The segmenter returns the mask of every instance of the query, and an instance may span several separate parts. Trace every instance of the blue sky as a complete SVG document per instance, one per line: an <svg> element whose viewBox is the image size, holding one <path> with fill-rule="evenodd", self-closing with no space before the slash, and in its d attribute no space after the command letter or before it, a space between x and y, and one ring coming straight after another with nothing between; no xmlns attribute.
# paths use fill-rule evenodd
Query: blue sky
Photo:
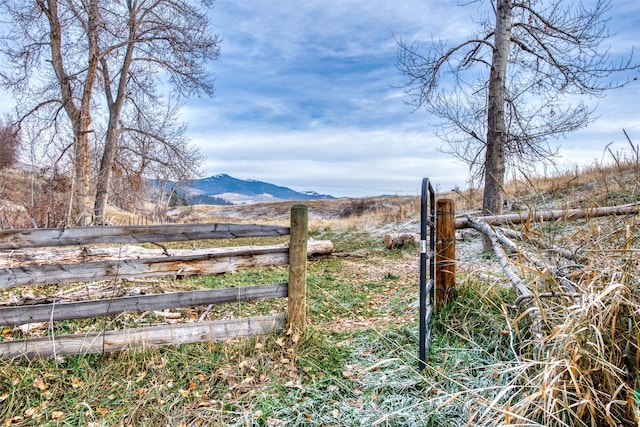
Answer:
<svg viewBox="0 0 640 427"><path fill-rule="evenodd" d="M456 186L467 188L467 167L437 149L443 144L434 135L434 121L424 110L412 111L401 87L404 78L395 67L397 46L394 37L407 41L422 40L426 47L433 38L456 42L471 34L482 11L476 3L460 8L457 0L217 0L212 15L213 29L223 38L221 58L211 65L216 77L216 98L191 100L183 110L191 138L206 157L205 172L207 176L222 173L245 179L256 179L290 187L299 191L312 190L337 196L369 196L381 194L418 195L422 178L428 176L439 190L446 191ZM640 143L640 123L637 103L640 85L633 84L623 89L610 92L603 98L589 101L597 103L599 119L587 128L559 141L562 155L558 162L561 168L603 160L605 146L611 142L613 151L629 148L621 128ZM612 53L626 53L639 40L640 4L637 0L614 0L611 12L611 30L618 33L612 41Z"/></svg>
<svg viewBox="0 0 640 427"><path fill-rule="evenodd" d="M405 78L395 67L398 38L408 41L421 41L426 48L432 39L453 43L460 42L475 31L475 22L483 16L487 1L455 0L216 0L211 15L212 30L223 38L221 57L209 65L216 76L216 97L191 99L181 110L182 120L188 123L188 135L206 158L203 170L205 176L225 173L238 178L261 180L303 191L311 190L338 196L372 196L382 194L419 195L422 177L429 177L438 190L446 191L456 186L467 188L467 167L437 149L443 144L434 135L435 120L423 110L415 111L403 102L407 100L402 88ZM629 150L621 128L626 129L635 143L640 143L639 81L623 89L609 92L604 98L587 101L598 105L599 119L587 128L559 141L562 157L556 161L561 169L608 158L603 149L611 142L613 151ZM610 28L617 35L611 41L612 54L628 53L634 44L639 48L640 0L612 0Z"/></svg>

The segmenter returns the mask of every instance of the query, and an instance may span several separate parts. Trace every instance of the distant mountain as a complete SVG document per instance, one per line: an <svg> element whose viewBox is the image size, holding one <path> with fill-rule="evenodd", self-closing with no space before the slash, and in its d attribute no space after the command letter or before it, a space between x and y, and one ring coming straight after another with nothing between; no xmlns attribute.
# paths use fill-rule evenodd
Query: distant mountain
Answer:
<svg viewBox="0 0 640 427"><path fill-rule="evenodd" d="M312 191L298 192L287 187L279 186L265 182L253 180L241 180L225 174L222 174L192 181L181 186L178 193L190 204L225 204L225 202L235 204L244 204L271 201L296 200L331 199L336 199L332 196L321 194Z"/></svg>

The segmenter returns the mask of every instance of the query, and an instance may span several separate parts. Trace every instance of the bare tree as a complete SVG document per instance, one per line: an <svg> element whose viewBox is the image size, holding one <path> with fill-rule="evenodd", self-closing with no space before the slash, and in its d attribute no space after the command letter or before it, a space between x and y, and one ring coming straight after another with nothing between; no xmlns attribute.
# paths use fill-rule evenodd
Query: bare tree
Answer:
<svg viewBox="0 0 640 427"><path fill-rule="evenodd" d="M160 72L164 74L178 96L203 93L213 97L213 81L205 66L207 60L216 60L219 54L219 39L208 32L208 15L190 5L188 1L176 0L134 1L130 0L121 5L109 3L109 13L118 17L111 20L121 23L122 29L115 26L104 29L100 39L102 53L99 67L109 115L105 144L98 176L94 212L96 221L102 222L107 204L110 177L118 149L118 142L128 138L118 138L121 131L121 116L127 102L134 113L138 127L129 127L129 132L138 134L128 140L136 141L143 139L171 149L173 155L162 158L168 162L191 161L183 170L194 171L194 160L199 159L182 137L184 130L166 132L167 128L160 126L155 130L148 119L146 107L151 109L149 116L161 102L154 89L163 83ZM171 118L166 118L159 123L167 124ZM169 169L178 170L179 166L175 165ZM143 162L157 159L146 158ZM129 152L135 152L135 145ZM173 114L178 111L169 109Z"/></svg>
<svg viewBox="0 0 640 427"><path fill-rule="evenodd" d="M496 215L502 211L505 171L509 165L528 164L551 158L556 151L548 144L548 139L587 126L594 112L582 101L571 103L568 99L573 95L601 96L606 90L620 87L632 80L627 75L613 81L613 75L638 69L638 65L632 63L632 54L616 62L602 43L609 38L606 15L611 5L607 0L597 0L589 9L580 1L491 0L492 12L480 25L478 34L450 48L441 42L433 44L424 55L418 44L399 41L397 66L408 78L405 88L410 98L409 102L417 108L423 107L442 120L439 136L448 143L450 153L469 164L472 178L482 178L484 182L483 212Z"/></svg>
<svg viewBox="0 0 640 427"><path fill-rule="evenodd" d="M3 85L15 94L19 108L20 124L26 119L38 120L44 126L58 127L61 109L65 113L73 132L74 189L73 200L74 210L84 222L88 214L90 204L89 189L89 144L91 117L91 99L97 64L97 40L95 36L97 26L97 0L85 2L87 19L85 29L94 36L86 38L82 31L78 31L72 11L66 7L59 8L58 0L38 0L27 2L2 0L0 6L12 25L2 37L2 52L7 59L8 67L0 72Z"/></svg>
<svg viewBox="0 0 640 427"><path fill-rule="evenodd" d="M134 207L134 200L139 200L138 194L147 189L147 178L159 182L175 181L184 182L199 174L198 168L203 160L198 150L191 146L188 139L184 137L185 127L175 120L177 113L178 105L174 105L162 110L147 107L143 109L129 111L124 115L120 135L121 140L118 144L118 151L113 169L118 179L112 182L113 192L117 194L122 202L129 203L129 207Z"/></svg>
<svg viewBox="0 0 640 427"><path fill-rule="evenodd" d="M110 181L120 143L127 140L120 137L122 111L150 105L155 107L165 101L156 92L157 88L173 88L169 98L198 94L213 95L213 78L206 68L207 61L218 59L220 39L210 33L207 11L213 2L204 0L201 8L186 0L127 0L123 1L95 0L0 0L0 9L11 24L9 31L2 36L1 50L11 67L0 73L3 85L13 91L19 99L18 105L20 122L54 129L63 128L68 122L73 132L74 194L73 212L84 224L93 212L95 222L102 222L108 199ZM95 181L90 180L92 142L102 150L101 158ZM95 184L94 208L91 213L91 184ZM103 138L98 138L96 130L100 126L104 126Z"/></svg>

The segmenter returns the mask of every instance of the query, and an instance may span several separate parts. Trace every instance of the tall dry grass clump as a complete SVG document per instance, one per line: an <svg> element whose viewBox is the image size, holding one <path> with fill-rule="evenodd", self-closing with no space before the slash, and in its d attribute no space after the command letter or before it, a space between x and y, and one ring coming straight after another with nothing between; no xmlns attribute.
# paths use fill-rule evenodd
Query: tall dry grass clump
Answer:
<svg viewBox="0 0 640 427"><path fill-rule="evenodd" d="M559 281L544 270L532 270L531 282L536 282L534 293L540 297L519 317L510 321L514 331L520 331L520 345L516 357L517 361L502 372L504 386L493 400L487 400L477 410L474 417L477 425L598 426L639 426L640 380L640 261L636 236L640 231L640 225L634 216L623 219L591 220L576 226L565 225L565 243L573 241L576 255L574 263L551 267L562 273ZM532 311L539 311L543 326L538 336L528 336L523 332L522 321Z"/></svg>

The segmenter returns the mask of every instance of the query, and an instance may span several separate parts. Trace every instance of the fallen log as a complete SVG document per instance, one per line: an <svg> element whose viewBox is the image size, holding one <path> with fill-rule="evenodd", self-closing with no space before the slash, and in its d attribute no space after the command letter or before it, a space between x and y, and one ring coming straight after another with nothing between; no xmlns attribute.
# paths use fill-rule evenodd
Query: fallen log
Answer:
<svg viewBox="0 0 640 427"><path fill-rule="evenodd" d="M384 245L388 249L401 248L410 243L416 242L420 240L420 235L413 233L392 233L390 234L386 234L383 238Z"/></svg>
<svg viewBox="0 0 640 427"><path fill-rule="evenodd" d="M488 236L490 240L498 245L498 249L493 245L494 252L498 258L502 268L519 295L514 302L514 308L524 302L530 303L536 298L543 297L566 297L573 298L574 303L579 303L579 296L577 293L577 285L567 278L566 275L562 274L561 269L553 267L546 262L517 245L506 236L522 238L521 234L510 230L499 228L494 228L480 219L469 216L470 222L476 230ZM506 266L509 262L506 252L500 245L503 245L511 251L519 254L519 258L527 259L541 272L547 272L558 282L565 292L551 292L547 294L533 294L531 291L517 275L514 270ZM561 248L556 248L561 256L563 251Z"/></svg>
<svg viewBox="0 0 640 427"><path fill-rule="evenodd" d="M467 216L468 224L488 237L491 242L494 253L498 260L503 271L511 283L518 296L521 300L526 302L529 306L528 312L532 322L531 330L535 337L540 337L543 320L539 308L532 304L535 300L535 296L529 287L519 276L515 271L504 248L501 245L501 238L491 226L481 218L476 218Z"/></svg>
<svg viewBox="0 0 640 427"><path fill-rule="evenodd" d="M626 205L607 207L598 207L582 209L549 210L545 211L533 212L532 211L480 217L490 225L518 224L528 222L540 222L559 219L572 220L583 218L592 218L616 215L627 215L640 213L640 202ZM472 228L473 226L468 216L456 218L455 223L456 229L468 228Z"/></svg>

